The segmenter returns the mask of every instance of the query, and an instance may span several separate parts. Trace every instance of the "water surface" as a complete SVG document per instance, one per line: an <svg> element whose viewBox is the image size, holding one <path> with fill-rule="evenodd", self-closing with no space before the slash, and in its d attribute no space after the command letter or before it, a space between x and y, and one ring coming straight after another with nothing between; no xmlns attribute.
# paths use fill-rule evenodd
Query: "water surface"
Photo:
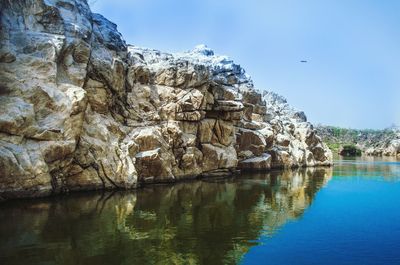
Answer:
<svg viewBox="0 0 400 265"><path fill-rule="evenodd" d="M35 200L13 201L0 204L0 264L250 264L400 264L400 162L358 158L354 160L338 160L333 168L304 169L291 171L276 171L265 174L246 174L234 179L197 181L165 186L153 186L130 192L98 193L77 193L66 196Z"/></svg>

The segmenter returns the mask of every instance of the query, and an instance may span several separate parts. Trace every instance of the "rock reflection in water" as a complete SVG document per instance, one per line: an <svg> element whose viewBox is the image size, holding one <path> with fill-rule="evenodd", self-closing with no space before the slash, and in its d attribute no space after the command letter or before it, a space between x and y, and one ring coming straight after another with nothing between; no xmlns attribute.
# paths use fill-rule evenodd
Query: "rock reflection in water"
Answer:
<svg viewBox="0 0 400 265"><path fill-rule="evenodd" d="M152 186L133 192L123 192L104 194L76 194L64 197L31 201L18 201L0 205L0 263L5 264L41 263L72 264L227 264L237 263L261 235L273 236L279 228L289 220L299 218L313 201L316 193L332 176L332 170L328 168L273 172L266 174L248 174L235 179L191 182L168 186Z"/></svg>
<svg viewBox="0 0 400 265"><path fill-rule="evenodd" d="M338 177L356 177L356 176L364 178L369 177L373 178L377 177L381 177L387 181L398 181L400 174L400 159L393 157L374 157L367 156L363 157L349 157L344 160L339 160L335 161L334 175Z"/></svg>

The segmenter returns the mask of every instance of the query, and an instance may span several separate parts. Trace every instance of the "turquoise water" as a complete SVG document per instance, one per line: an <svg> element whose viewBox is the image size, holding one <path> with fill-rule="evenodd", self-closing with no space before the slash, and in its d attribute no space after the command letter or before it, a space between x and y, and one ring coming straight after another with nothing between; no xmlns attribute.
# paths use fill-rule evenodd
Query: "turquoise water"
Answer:
<svg viewBox="0 0 400 265"><path fill-rule="evenodd" d="M281 264L400 264L400 162L387 160L358 158L353 160L338 160L333 168L304 169L291 171L276 171L265 174L245 174L235 179L194 181L174 185L152 186L137 191L106 193L77 193L66 196L32 200L12 201L0 204L0 264Z"/></svg>
<svg viewBox="0 0 400 265"><path fill-rule="evenodd" d="M242 264L268 264L400 264L400 162L368 161L358 161L337 161L333 173L333 177L325 187L319 191L312 204L298 220L287 223L273 238L263 237L259 239L260 245L253 248L243 257Z"/></svg>

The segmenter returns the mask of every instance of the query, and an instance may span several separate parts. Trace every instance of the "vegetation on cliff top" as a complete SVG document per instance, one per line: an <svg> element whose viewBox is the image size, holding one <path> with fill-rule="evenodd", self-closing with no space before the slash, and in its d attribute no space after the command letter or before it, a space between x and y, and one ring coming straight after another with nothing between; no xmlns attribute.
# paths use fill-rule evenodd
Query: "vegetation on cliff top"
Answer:
<svg viewBox="0 0 400 265"><path fill-rule="evenodd" d="M344 145L340 152L340 155L345 156L361 156L362 152L361 149L360 149L354 145Z"/></svg>
<svg viewBox="0 0 400 265"><path fill-rule="evenodd" d="M397 126L393 125L390 127L381 130L371 129L356 129L344 128L333 126L329 126L317 125L315 128L322 139L334 153L340 153L347 145L347 149L353 149L353 147L363 150L372 147L372 148L377 147L394 139L398 136L399 129Z"/></svg>

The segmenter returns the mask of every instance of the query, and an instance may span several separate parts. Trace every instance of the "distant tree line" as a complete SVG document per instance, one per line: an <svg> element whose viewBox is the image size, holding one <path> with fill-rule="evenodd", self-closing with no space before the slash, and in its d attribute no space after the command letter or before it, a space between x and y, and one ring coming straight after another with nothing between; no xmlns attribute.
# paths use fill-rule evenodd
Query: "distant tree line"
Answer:
<svg viewBox="0 0 400 265"><path fill-rule="evenodd" d="M375 146L376 144L384 142L394 138L399 131L399 127L395 125L389 127L381 130L371 129L355 129L345 128L334 126L328 126L318 125L314 128L316 128L318 134L322 139L329 147L333 151L337 153L338 152L343 149L344 146L347 146L347 148L356 146L362 148Z"/></svg>

